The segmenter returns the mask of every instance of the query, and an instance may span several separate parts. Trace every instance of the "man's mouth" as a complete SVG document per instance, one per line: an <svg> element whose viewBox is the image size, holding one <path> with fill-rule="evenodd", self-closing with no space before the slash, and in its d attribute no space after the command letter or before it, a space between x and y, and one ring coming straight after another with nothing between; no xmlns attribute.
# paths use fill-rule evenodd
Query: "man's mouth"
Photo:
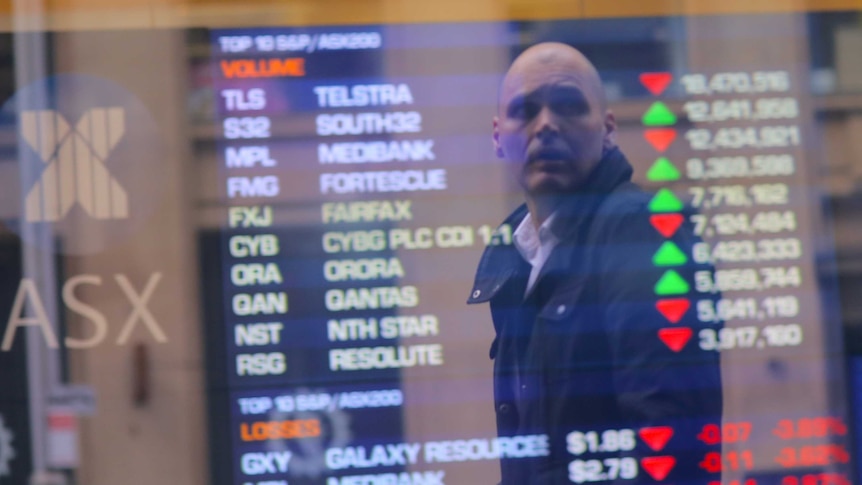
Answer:
<svg viewBox="0 0 862 485"><path fill-rule="evenodd" d="M544 168L552 168L561 166L571 158L566 151L548 148L544 148L533 152L528 158L528 165L538 165Z"/></svg>

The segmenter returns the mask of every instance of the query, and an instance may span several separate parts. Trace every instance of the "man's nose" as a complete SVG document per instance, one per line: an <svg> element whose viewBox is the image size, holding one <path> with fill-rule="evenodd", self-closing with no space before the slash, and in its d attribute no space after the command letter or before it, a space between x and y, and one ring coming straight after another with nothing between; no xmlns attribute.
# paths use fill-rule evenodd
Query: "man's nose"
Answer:
<svg viewBox="0 0 862 485"><path fill-rule="evenodd" d="M536 136L540 138L543 142L548 138L557 136L559 132L558 120L556 114L547 106L543 106L535 117L535 124Z"/></svg>

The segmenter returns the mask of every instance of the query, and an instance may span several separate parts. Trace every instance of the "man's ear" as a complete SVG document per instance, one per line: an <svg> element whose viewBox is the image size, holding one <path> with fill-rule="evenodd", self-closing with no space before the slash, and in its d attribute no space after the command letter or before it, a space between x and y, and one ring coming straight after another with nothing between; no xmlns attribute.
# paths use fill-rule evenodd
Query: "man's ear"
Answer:
<svg viewBox="0 0 862 485"><path fill-rule="evenodd" d="M606 151L616 147L617 142L616 137L617 126L614 114L609 109L605 114L604 121L605 133L603 141L603 149Z"/></svg>
<svg viewBox="0 0 862 485"><path fill-rule="evenodd" d="M504 153L500 142L500 138L499 125L500 121L498 116L493 116L493 124L492 139L496 156L501 159L504 158Z"/></svg>

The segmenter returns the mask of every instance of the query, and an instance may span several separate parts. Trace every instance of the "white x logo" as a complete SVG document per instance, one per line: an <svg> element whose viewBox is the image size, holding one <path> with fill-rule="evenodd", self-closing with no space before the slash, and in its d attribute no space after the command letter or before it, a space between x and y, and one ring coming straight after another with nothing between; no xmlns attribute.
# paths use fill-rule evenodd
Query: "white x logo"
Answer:
<svg viewBox="0 0 862 485"><path fill-rule="evenodd" d="M20 119L22 136L47 165L41 176L28 193L25 200L25 219L30 222L55 221L63 218L76 202L91 216L100 219L123 219L129 217L128 198L127 193L105 168L104 161L125 133L124 108L112 107L108 108L94 108L85 113L72 128L62 115L52 110L23 111Z"/></svg>

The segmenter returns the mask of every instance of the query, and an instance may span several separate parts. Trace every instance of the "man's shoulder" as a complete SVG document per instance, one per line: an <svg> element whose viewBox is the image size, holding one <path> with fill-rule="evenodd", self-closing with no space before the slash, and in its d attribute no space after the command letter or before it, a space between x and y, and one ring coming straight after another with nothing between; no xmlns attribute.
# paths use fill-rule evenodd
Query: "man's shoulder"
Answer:
<svg viewBox="0 0 862 485"><path fill-rule="evenodd" d="M506 217L504 221L500 224L483 252L477 267L473 286L467 304L487 302L499 290L503 283L514 270L518 264L524 265L528 264L518 255L511 239L513 232L518 226L528 213L527 204L522 204ZM504 233L508 237L503 237Z"/></svg>
<svg viewBox="0 0 862 485"><path fill-rule="evenodd" d="M648 218L650 195L635 183L625 182L604 196L601 201L594 207L589 228L586 235L588 239L600 238L610 231L624 230L634 221L644 218Z"/></svg>
<svg viewBox="0 0 862 485"><path fill-rule="evenodd" d="M527 207L526 203L523 203L515 209L500 223L498 227L502 227L507 225L513 227L517 227L526 216L529 211Z"/></svg>
<svg viewBox="0 0 862 485"><path fill-rule="evenodd" d="M627 181L618 186L606 196L596 210L596 215L618 215L622 216L649 213L649 203L653 197L652 193L648 192L633 182Z"/></svg>

